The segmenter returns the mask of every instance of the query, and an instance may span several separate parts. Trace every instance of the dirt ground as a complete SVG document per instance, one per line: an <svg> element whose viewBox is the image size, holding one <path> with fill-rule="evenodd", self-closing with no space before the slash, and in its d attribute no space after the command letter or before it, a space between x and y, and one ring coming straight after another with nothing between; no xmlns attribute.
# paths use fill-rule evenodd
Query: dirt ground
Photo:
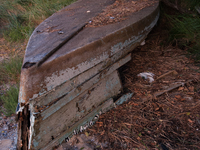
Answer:
<svg viewBox="0 0 200 150"><path fill-rule="evenodd" d="M187 57L187 48L180 49L176 45L162 46L166 39L165 31L159 27L155 27L146 40L146 44L135 49L132 53L132 60L120 69L121 77L123 81L124 92L133 92L134 94L132 98L127 102L115 108L100 116L99 120L91 127L81 134L74 136L69 142L62 145L57 149L111 149L133 149L138 150L142 149L155 150L195 150L200 149L200 68L194 64L194 60ZM152 83L142 77L139 77L138 74L144 72L150 72L154 74Z"/></svg>

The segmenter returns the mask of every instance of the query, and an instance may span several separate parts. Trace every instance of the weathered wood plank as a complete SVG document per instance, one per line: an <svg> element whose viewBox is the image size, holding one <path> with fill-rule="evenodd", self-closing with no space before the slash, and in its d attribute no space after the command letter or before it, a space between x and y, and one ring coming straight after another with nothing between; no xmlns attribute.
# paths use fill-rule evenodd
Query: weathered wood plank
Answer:
<svg viewBox="0 0 200 150"><path fill-rule="evenodd" d="M102 113L106 113L107 111L111 109L115 106L113 100L113 98L111 98L105 102L108 103L106 105L102 107Z"/></svg>
<svg viewBox="0 0 200 150"><path fill-rule="evenodd" d="M86 90L95 84L106 76L110 74L126 63L131 60L131 54L128 54L127 56L121 59L112 65L108 67L104 64L106 63L101 63L85 72L70 80L58 87L53 90L47 94L43 95L40 97L36 99L31 100L29 103L34 107L38 106L43 107L44 105L48 105L51 102L63 96L63 95L67 95L64 97L68 97L68 100L63 101L61 100L53 105L52 108L54 111L51 110L52 114L55 110L55 106L56 107L60 106L60 108L67 103L72 100Z"/></svg>
<svg viewBox="0 0 200 150"><path fill-rule="evenodd" d="M34 129L33 133L31 134L33 139L32 143L34 147L32 148L37 149L39 149L46 145L53 140L51 139L57 137L70 127L79 120L88 114L91 110L95 108L106 100L120 93L122 87L121 84L117 71L116 71L104 78L90 88L86 91L63 107L58 109L56 113L51 113L50 109L45 110L45 111L40 114L35 115L35 124L33 125ZM68 98L63 97L63 100L67 100ZM48 114L50 113L51 115Z"/></svg>
<svg viewBox="0 0 200 150"><path fill-rule="evenodd" d="M96 116L100 115L103 111L103 113L111 108L111 105L113 105L113 100L111 99L109 99L99 106L86 116L73 125L72 127L65 131L60 135L48 144L46 147L42 148L42 150L50 150L51 148L60 144L65 140L72 137L74 133L74 131L80 131L81 128L86 129L86 127L91 125L95 123L95 121L99 118L94 116Z"/></svg>
<svg viewBox="0 0 200 150"><path fill-rule="evenodd" d="M116 0L103 0L105 1L99 0L80 0L70 5L55 13L40 24L34 31L31 36L26 50L24 64L28 62L31 63L37 63L39 62L52 51L57 49L68 41L69 38L73 36L75 33L85 26L86 23L93 17L100 13L107 6L113 3ZM86 13L89 9L90 13ZM63 34L59 34L59 31L63 32L61 33ZM70 50L69 48L68 51Z"/></svg>
<svg viewBox="0 0 200 150"><path fill-rule="evenodd" d="M114 103L112 98L111 98L106 101L101 105L85 117L79 121L71 128L67 130L49 144L49 145L42 149L43 150L48 150L52 148L54 146L56 146L60 144L67 139L70 139L76 132L77 134L80 130L82 126L89 126L95 123L96 119L95 116L97 115L101 115L101 113L104 113L111 109L116 105L120 105L128 100L132 97L133 93L128 93L122 96Z"/></svg>
<svg viewBox="0 0 200 150"><path fill-rule="evenodd" d="M133 14L126 20L122 22L115 24L107 25L102 27L94 28L84 28L84 30L80 32L72 39L60 48L58 52L53 54L47 61L39 67L33 66L29 68L22 68L20 91L20 102L24 103L33 98L35 98L51 90L78 75L100 63L113 56L115 57L121 55L114 55L118 53L118 52L123 51L132 47L136 47L139 43L143 41L146 36L157 22L159 15L158 4L154 5L156 6L152 6ZM86 34L89 38L83 38ZM34 84L36 86L31 86ZM70 52L67 50L70 49Z"/></svg>

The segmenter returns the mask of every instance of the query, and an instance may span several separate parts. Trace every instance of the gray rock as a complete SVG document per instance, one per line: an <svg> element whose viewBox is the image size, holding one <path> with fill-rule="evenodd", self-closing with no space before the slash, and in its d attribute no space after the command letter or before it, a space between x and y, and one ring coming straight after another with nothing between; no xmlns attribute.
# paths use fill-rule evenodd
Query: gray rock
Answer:
<svg viewBox="0 0 200 150"><path fill-rule="evenodd" d="M11 147L12 143L12 140L10 139L4 139L0 141L0 149L3 150L7 150Z"/></svg>

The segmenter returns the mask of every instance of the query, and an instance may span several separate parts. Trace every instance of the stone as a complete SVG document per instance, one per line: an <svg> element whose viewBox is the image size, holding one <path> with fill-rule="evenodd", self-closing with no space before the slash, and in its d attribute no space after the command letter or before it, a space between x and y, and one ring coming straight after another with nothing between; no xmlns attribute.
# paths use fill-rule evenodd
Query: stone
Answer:
<svg viewBox="0 0 200 150"><path fill-rule="evenodd" d="M0 141L0 149L3 150L9 150L9 148L10 148L12 144L12 140L10 139L4 139Z"/></svg>

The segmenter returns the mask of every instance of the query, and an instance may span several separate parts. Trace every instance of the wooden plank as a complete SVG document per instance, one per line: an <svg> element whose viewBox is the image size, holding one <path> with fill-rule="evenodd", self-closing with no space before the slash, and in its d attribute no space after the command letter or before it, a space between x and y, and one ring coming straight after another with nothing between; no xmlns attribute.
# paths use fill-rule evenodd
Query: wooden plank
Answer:
<svg viewBox="0 0 200 150"><path fill-rule="evenodd" d="M31 139L33 139L32 144L33 145L35 149L39 149L51 142L53 138L56 138L66 130L71 127L79 120L85 116L91 111L106 100L120 93L121 88L122 88L120 79L119 78L117 71L116 71L104 78L94 85L87 91L86 91L66 105L61 108L60 108L56 111L57 112L52 114L48 109L45 111L39 114L35 115L35 122L33 126L34 128ZM64 96L62 100L67 100ZM48 114L50 113L51 115Z"/></svg>
<svg viewBox="0 0 200 150"><path fill-rule="evenodd" d="M113 100L113 98L111 98L105 102L108 103L106 105L102 107L102 113L106 113L107 111L111 109L115 106Z"/></svg>
<svg viewBox="0 0 200 150"><path fill-rule="evenodd" d="M65 95L69 99L65 101L61 100L60 102L56 103L55 102L52 108L55 112L55 107L61 106L60 107L60 108L64 105L66 104L73 99L78 96L83 92L95 84L106 76L110 74L126 63L131 60L131 54L128 54L128 55L118 61L112 65L108 67L105 64L106 63L101 63L85 72L70 80L58 87L36 99L30 101L30 105L31 105L34 107L42 107L45 105L47 105L53 101ZM51 108L51 107L48 107L48 109ZM106 69L103 68L107 67ZM50 111L53 112L52 110Z"/></svg>
<svg viewBox="0 0 200 150"><path fill-rule="evenodd" d="M64 141L70 138L74 135L75 132L73 131L79 132L81 128L84 129L89 126L95 123L95 122L98 118L98 117L102 112L103 110L105 113L105 110L109 110L110 107L111 109L111 104L113 104L113 103L112 99L109 99L99 106L86 116L73 125L72 127L65 131L60 135L48 144L46 147L42 148L42 150L48 150L53 149L51 148L60 144Z"/></svg>

